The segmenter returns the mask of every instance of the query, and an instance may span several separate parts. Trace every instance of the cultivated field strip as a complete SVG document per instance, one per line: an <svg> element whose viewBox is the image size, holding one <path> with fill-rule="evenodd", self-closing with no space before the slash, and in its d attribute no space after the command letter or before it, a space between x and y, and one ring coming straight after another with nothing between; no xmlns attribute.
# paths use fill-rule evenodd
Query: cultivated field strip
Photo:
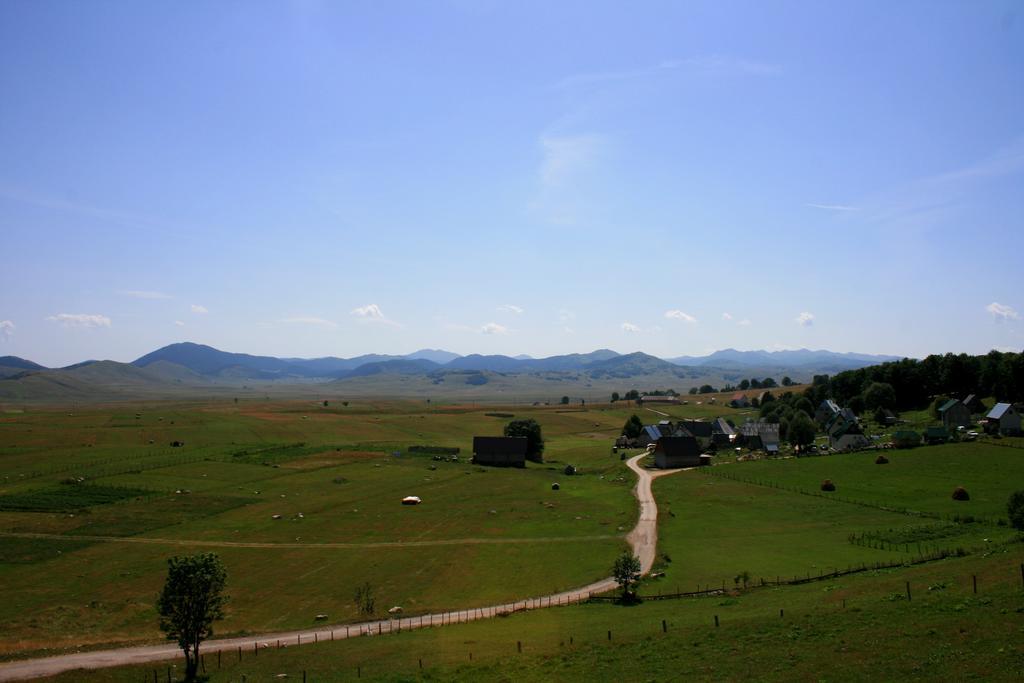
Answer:
<svg viewBox="0 0 1024 683"><path fill-rule="evenodd" d="M279 542L244 542L136 537L54 534L27 532L0 532L0 537L12 538L106 542L137 544L221 548L300 549L360 549L499 544L561 543L568 542L612 540L622 538L620 535L607 535L519 538L472 538L440 539L425 541L339 542L317 543Z"/></svg>

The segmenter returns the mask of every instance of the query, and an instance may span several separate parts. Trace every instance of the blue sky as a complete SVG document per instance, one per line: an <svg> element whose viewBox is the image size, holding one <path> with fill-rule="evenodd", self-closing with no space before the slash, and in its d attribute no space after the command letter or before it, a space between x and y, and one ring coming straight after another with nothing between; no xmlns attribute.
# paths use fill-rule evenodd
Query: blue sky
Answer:
<svg viewBox="0 0 1024 683"><path fill-rule="evenodd" d="M1024 11L1017 2L416 2L70 2L10 0L0 6L0 351L56 365L92 358L132 359L167 343L190 340L236 351L294 356L406 353L422 347L541 356L603 347L672 356L725 348L811 348L912 355L1024 348L1024 190Z"/></svg>

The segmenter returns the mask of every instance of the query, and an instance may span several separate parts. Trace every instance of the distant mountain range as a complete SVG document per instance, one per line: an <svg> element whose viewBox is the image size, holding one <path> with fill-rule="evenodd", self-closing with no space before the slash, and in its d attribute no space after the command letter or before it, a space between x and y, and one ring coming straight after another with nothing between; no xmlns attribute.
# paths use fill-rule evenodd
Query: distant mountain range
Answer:
<svg viewBox="0 0 1024 683"><path fill-rule="evenodd" d="M85 399L105 393L115 396L160 394L167 391L228 389L258 382L262 386L293 386L313 384L342 391L356 390L377 395L408 392L420 395L453 389L481 391L488 383L495 392L536 391L556 388L598 391L606 387L651 389L672 387L681 390L703 383L722 384L752 378L791 376L796 381L808 381L813 374L833 373L899 359L899 357L808 350L786 351L738 351L730 348L705 356L683 356L665 360L640 352L621 354L608 349L540 358L474 354L463 356L443 350L425 349L404 355L369 354L351 358L328 357L309 359L272 357L222 351L209 346L186 342L162 347L127 364L110 361L87 361L54 370L15 356L0 357L0 398L50 398Z"/></svg>

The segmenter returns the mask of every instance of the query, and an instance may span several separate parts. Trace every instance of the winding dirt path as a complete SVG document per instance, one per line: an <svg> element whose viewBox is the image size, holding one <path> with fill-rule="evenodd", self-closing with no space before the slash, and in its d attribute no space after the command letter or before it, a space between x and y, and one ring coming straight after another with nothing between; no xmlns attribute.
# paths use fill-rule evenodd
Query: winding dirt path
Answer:
<svg viewBox="0 0 1024 683"><path fill-rule="evenodd" d="M584 602L592 595L613 590L618 586L611 577L581 587L554 594L485 607L417 616L369 621L355 624L338 625L236 638L211 640L204 643L202 651L207 656L217 652L252 652L254 648L274 648L278 643L290 645L389 633L412 629L467 622L527 610ZM181 650L175 644L167 643L158 645L129 647L61 655L0 664L0 681L14 681L53 675L76 669L94 669L169 660L181 657ZM682 470L649 471L639 466L642 454L627 460L628 467L637 474L638 480L633 492L640 506L640 515L636 525L626 538L641 561L642 574L649 573L656 555L658 509L651 490L652 479ZM373 547L379 544L321 544L327 547ZM257 547L277 547L284 544L229 544ZM439 544L435 542L393 543L397 546ZM527 539L509 539L510 542L527 542ZM151 539L157 542L168 542L161 539ZM578 537L567 540L582 540Z"/></svg>

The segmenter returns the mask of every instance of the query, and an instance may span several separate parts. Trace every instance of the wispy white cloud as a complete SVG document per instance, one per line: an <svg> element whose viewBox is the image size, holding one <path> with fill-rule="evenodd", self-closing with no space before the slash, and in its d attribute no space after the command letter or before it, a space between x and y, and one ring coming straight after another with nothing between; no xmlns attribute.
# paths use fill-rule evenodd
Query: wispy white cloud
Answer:
<svg viewBox="0 0 1024 683"><path fill-rule="evenodd" d="M794 320L800 325L806 327L812 326L814 321L815 317L812 313L805 311L799 314Z"/></svg>
<svg viewBox="0 0 1024 683"><path fill-rule="evenodd" d="M47 317L47 320L59 323L66 327L77 327L88 328L111 327L111 319L105 315L95 314L78 314L60 313L55 315Z"/></svg>
<svg viewBox="0 0 1024 683"><path fill-rule="evenodd" d="M186 325L185 322L184 322L180 320L176 320L175 322L174 320L174 325L181 327L183 327Z"/></svg>
<svg viewBox="0 0 1024 683"><path fill-rule="evenodd" d="M622 331L629 333L637 333L641 332L641 328L638 326L629 322L623 322L620 327Z"/></svg>
<svg viewBox="0 0 1024 683"><path fill-rule="evenodd" d="M577 175L595 161L606 142L605 137L594 134L581 134L569 136L542 136L540 140L542 151L542 160L539 172L542 185L547 188L563 188Z"/></svg>
<svg viewBox="0 0 1024 683"><path fill-rule="evenodd" d="M582 73L564 78L555 84L556 89L567 90L653 78L687 74L694 75L714 75L718 76L739 75L772 76L782 73L782 67L776 64L725 55L704 55L678 59L669 59L653 64L632 68Z"/></svg>
<svg viewBox="0 0 1024 683"><path fill-rule="evenodd" d="M508 333L508 328L500 324L493 322L486 323L479 329L482 334L494 335L498 334L502 335Z"/></svg>
<svg viewBox="0 0 1024 683"><path fill-rule="evenodd" d="M996 321L1003 322L1009 320L1019 320L1020 316L1017 311L1008 305L992 302L984 308Z"/></svg>
<svg viewBox="0 0 1024 683"><path fill-rule="evenodd" d="M5 341L10 339L14 332L16 325L10 320L0 320L0 339Z"/></svg>
<svg viewBox="0 0 1024 683"><path fill-rule="evenodd" d="M561 309L559 312L559 322L566 324L572 323L576 318L576 314L572 311L565 309Z"/></svg>
<svg viewBox="0 0 1024 683"><path fill-rule="evenodd" d="M506 304L496 308L500 312L506 312L515 314L520 315L524 313L524 308L517 305L510 304Z"/></svg>
<svg viewBox="0 0 1024 683"><path fill-rule="evenodd" d="M191 304L191 312L195 314L207 314L209 313L208 309L204 306L195 304Z"/></svg>
<svg viewBox="0 0 1024 683"><path fill-rule="evenodd" d="M151 300L164 300L174 298L170 295L160 291L144 290L119 290L119 294L133 298Z"/></svg>
<svg viewBox="0 0 1024 683"><path fill-rule="evenodd" d="M303 317L295 317L285 318L281 320L282 323L318 326L332 328L338 327L338 324L332 321L326 319L315 317Z"/></svg>
<svg viewBox="0 0 1024 683"><path fill-rule="evenodd" d="M729 321L733 320L733 316L729 313L727 312L723 312L721 316L723 320L728 321Z"/></svg>
<svg viewBox="0 0 1024 683"><path fill-rule="evenodd" d="M361 322L366 323L382 324L396 327L400 327L400 324L388 318L377 304L373 303L350 310L350 314Z"/></svg>
<svg viewBox="0 0 1024 683"><path fill-rule="evenodd" d="M846 205L830 204L806 203L805 206L824 210L845 212L856 211L860 211L859 207Z"/></svg>
<svg viewBox="0 0 1024 683"><path fill-rule="evenodd" d="M688 323L696 323L698 319L678 309L673 309L664 312L664 318L678 320Z"/></svg>
<svg viewBox="0 0 1024 683"><path fill-rule="evenodd" d="M743 319L739 321L738 320L737 325L744 326L749 326L753 323L748 319Z"/></svg>

